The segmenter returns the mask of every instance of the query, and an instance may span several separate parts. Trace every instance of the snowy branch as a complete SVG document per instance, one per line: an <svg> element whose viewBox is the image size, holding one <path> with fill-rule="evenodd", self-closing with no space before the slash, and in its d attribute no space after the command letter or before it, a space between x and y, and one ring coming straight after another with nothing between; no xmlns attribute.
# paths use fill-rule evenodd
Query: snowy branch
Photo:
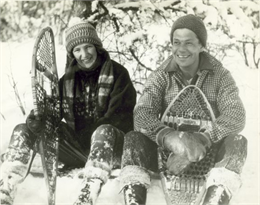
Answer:
<svg viewBox="0 0 260 205"><path fill-rule="evenodd" d="M152 71L152 69L144 65L135 54L134 50L131 48L129 48L129 50L133 57L138 63L139 64L143 67L150 71Z"/></svg>

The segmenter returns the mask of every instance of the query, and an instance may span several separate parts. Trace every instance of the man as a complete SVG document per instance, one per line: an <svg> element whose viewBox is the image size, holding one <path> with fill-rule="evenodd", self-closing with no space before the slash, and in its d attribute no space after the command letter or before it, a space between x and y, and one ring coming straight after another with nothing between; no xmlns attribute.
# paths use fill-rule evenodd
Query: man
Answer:
<svg viewBox="0 0 260 205"><path fill-rule="evenodd" d="M84 167L84 178L81 191L75 205L94 204L102 186L107 180L111 172L112 168L120 166L120 162L122 153L124 134L133 129L133 111L136 101L136 92L130 79L128 71L121 65L110 59L108 52L104 49L95 29L92 25L85 21L79 20L68 28L65 32L66 50L71 62L66 68L66 72L62 77L59 82L61 101L61 120L64 119L67 123L61 122L58 131L60 139L59 152L59 161L63 163L65 167ZM17 125L14 129L8 149L3 157L4 161L2 165L1 204L12 204L15 196L16 185L23 181L26 175L31 155L30 151L34 148L38 135L44 127L44 119L37 120L33 112L27 117L26 124Z"/></svg>
<svg viewBox="0 0 260 205"><path fill-rule="evenodd" d="M240 186L240 174L245 161L247 149L247 140L237 133L242 131L245 125L245 110L240 98L237 86L229 71L223 67L221 63L205 51L207 40L207 32L203 21L193 15L186 15L176 20L171 28L170 38L172 45L172 55L156 70L151 74L147 80L143 93L136 106L134 112L134 131L126 134L122 164L121 181L125 196L126 204L145 204L146 200L147 190L150 184L150 171L154 172L158 172L157 155L157 147L163 147L163 149L175 154L178 158L178 154L183 152L186 157L183 161L176 162L175 160L170 161L169 166L175 175L181 173L193 162L198 162L205 157L205 150L210 147L217 147L217 153L214 161L215 167L211 169L207 176L207 190L203 205L210 204L228 204L232 195ZM163 124L160 118L163 114L170 103L182 89L191 84L195 85L202 90L210 104L217 119L213 123L212 130L206 130L202 134L201 132L191 133L177 131ZM195 145L197 149L193 149Z"/></svg>

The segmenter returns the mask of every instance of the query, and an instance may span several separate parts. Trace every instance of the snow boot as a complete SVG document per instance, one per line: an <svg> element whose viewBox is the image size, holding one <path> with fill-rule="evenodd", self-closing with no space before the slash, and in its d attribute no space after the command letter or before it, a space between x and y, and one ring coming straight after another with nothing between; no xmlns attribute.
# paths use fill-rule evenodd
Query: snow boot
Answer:
<svg viewBox="0 0 260 205"><path fill-rule="evenodd" d="M131 185L127 185L124 189L124 191L125 205L145 205L146 203L147 191L146 187L140 184L129 184Z"/></svg>
<svg viewBox="0 0 260 205"><path fill-rule="evenodd" d="M33 159L34 155L33 155L30 147L33 147L34 142L33 144L32 140L29 140L29 133L28 129L25 124L20 124L15 127L13 132L11 138L9 145L6 152L0 157L3 162L1 166L0 194L1 204L6 205L13 204L13 202L18 184L20 184L24 180L28 173L30 169L31 163Z"/></svg>
<svg viewBox="0 0 260 205"><path fill-rule="evenodd" d="M78 198L74 204L75 205L94 205L98 197L101 190L101 188L103 184L102 180L101 180L97 178L87 178L86 180L85 178L82 184L82 187L79 194Z"/></svg>
<svg viewBox="0 0 260 205"><path fill-rule="evenodd" d="M228 205L231 197L230 196L226 191L223 186L219 185L220 186L212 185L207 190L203 204L204 205Z"/></svg>

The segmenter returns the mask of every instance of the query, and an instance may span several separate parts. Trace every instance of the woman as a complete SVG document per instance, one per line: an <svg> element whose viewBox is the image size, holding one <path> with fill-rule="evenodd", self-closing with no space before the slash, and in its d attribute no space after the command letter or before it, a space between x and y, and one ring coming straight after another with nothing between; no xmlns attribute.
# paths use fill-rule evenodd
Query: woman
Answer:
<svg viewBox="0 0 260 205"><path fill-rule="evenodd" d="M60 138L59 161L63 163L65 167L81 167L85 166L84 173L83 187L75 204L91 204L95 202L102 185L106 182L113 167L118 166L122 153L124 133L133 129L133 109L136 102L136 92L130 79L128 71L121 65L110 59L108 52L104 49L95 29L92 25L85 21L79 21L69 27L65 32L66 49L70 62L66 69L66 73L62 77L59 82L61 107L61 120L65 119L65 122L61 122L58 131ZM17 125L14 129L9 146L4 156L4 161L2 165L3 178L3 182L1 186L1 204L12 204L14 197L16 185L21 182L25 178L28 165L31 156L30 152L33 148L37 138L37 133L41 132L44 128L44 120L36 120L33 112L27 117L26 124Z"/></svg>

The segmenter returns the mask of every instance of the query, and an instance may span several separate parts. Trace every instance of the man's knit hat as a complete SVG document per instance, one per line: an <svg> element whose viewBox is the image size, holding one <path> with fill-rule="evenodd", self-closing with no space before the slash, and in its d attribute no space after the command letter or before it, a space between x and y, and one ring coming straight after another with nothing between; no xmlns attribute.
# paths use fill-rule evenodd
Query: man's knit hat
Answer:
<svg viewBox="0 0 260 205"><path fill-rule="evenodd" d="M90 43L102 47L102 43L100 39L97 34L96 30L95 29L91 24L86 21L82 20L80 20L69 27L65 32L65 43L66 49L69 55L73 54L72 53L72 49L76 46L83 43Z"/></svg>
<svg viewBox="0 0 260 205"><path fill-rule="evenodd" d="M177 19L174 23L171 30L170 36L171 44L174 31L178 29L185 28L190 30L194 32L197 36L200 42L203 46L204 47L206 47L207 39L207 31L205 26L202 20L198 17L194 15L190 14L188 14Z"/></svg>

